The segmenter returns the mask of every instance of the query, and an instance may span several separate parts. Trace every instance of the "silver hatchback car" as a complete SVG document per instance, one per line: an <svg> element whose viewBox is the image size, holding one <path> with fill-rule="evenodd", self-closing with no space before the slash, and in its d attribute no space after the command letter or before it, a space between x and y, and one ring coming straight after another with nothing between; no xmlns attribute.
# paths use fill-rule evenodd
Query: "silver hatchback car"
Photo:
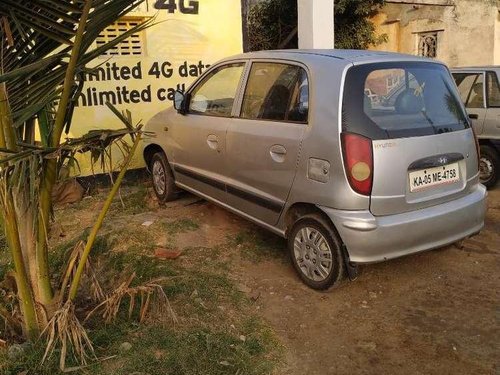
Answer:
<svg viewBox="0 0 500 375"><path fill-rule="evenodd" d="M293 265L304 282L314 289L325 289L335 284L345 275L355 278L358 264L382 261L447 245L477 233L483 228L486 205L486 189L479 182L477 145L464 107L448 69L441 63L411 56L355 50L286 50L244 54L226 59L214 65L184 93L177 92L174 107L159 113L145 126L149 136L145 141L144 158L151 172L155 191L161 203L173 199L181 188L201 196L286 238Z"/></svg>

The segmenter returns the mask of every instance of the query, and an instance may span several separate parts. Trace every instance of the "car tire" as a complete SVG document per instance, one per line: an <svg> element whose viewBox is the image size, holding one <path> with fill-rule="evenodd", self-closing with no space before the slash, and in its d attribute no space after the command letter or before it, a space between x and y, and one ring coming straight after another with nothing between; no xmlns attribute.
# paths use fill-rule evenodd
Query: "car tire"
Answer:
<svg viewBox="0 0 500 375"><path fill-rule="evenodd" d="M158 199L160 204L171 201L177 198L177 189L175 185L175 179L169 164L165 155L163 152L157 152L152 156L150 164L150 169L153 187L155 193Z"/></svg>
<svg viewBox="0 0 500 375"><path fill-rule="evenodd" d="M482 145L480 148L480 182L488 188L494 187L498 179L499 175L500 161L498 153L496 149L490 146L486 145Z"/></svg>
<svg viewBox="0 0 500 375"><path fill-rule="evenodd" d="M299 276L306 285L313 289L320 290L325 290L340 282L344 276L345 270L344 259L342 249L342 241L331 224L319 214L311 214L304 216L295 222L289 233L288 240L288 248L292 263ZM319 254L323 255L321 260Z"/></svg>

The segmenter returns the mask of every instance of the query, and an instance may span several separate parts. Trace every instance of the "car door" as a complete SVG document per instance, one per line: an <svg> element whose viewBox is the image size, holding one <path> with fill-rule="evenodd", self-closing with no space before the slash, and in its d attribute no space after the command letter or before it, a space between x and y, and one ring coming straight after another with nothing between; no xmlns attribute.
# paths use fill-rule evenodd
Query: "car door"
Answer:
<svg viewBox="0 0 500 375"><path fill-rule="evenodd" d="M245 66L244 60L220 65L209 71L206 76L189 91L186 97L189 102L187 114L177 116L175 125L173 130L176 143L174 170L176 181L179 186L202 194L219 201L224 201L226 196L225 187L225 179L227 175L226 142L226 133L233 114L235 101L242 79Z"/></svg>
<svg viewBox="0 0 500 375"><path fill-rule="evenodd" d="M478 136L482 135L487 111L486 106L484 81L485 83L485 76L483 71L469 71L465 72L457 72L453 73L453 76L457 85L462 100L465 105L475 131Z"/></svg>
<svg viewBox="0 0 500 375"><path fill-rule="evenodd" d="M500 140L500 86L497 72L489 71L486 74L486 79L487 83L486 87L487 93L486 97L487 99L487 112L485 118L482 137L488 139L493 139Z"/></svg>
<svg viewBox="0 0 500 375"><path fill-rule="evenodd" d="M286 201L295 176L301 144L301 140L308 121L309 89L306 70L298 65L273 61L254 61L251 65L241 103L239 118L229 124L227 136L227 149L229 178L227 183L228 201L235 208L259 220L269 224L276 224Z"/></svg>

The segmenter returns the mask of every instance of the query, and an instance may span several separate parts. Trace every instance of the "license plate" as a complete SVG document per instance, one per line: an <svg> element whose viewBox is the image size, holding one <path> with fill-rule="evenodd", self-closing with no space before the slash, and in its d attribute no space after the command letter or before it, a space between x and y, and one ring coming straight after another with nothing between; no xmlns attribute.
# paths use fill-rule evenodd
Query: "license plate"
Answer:
<svg viewBox="0 0 500 375"><path fill-rule="evenodd" d="M459 170L459 166L457 162L443 166L430 168L424 170L414 171L409 173L410 192L416 192L442 185L454 183L460 181Z"/></svg>

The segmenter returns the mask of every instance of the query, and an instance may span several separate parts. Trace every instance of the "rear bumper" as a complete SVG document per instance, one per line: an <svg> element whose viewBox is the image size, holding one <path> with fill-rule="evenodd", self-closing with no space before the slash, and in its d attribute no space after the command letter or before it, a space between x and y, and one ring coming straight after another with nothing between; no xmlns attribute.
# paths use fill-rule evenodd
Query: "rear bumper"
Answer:
<svg viewBox="0 0 500 375"><path fill-rule="evenodd" d="M487 195L486 188L482 185L478 184L476 189L465 197L442 204L401 214L374 217L369 211L346 211L320 207L331 219L337 229L349 252L350 261L357 263L369 263L382 261L444 246L468 237L478 232L483 228L487 205L486 200Z"/></svg>

